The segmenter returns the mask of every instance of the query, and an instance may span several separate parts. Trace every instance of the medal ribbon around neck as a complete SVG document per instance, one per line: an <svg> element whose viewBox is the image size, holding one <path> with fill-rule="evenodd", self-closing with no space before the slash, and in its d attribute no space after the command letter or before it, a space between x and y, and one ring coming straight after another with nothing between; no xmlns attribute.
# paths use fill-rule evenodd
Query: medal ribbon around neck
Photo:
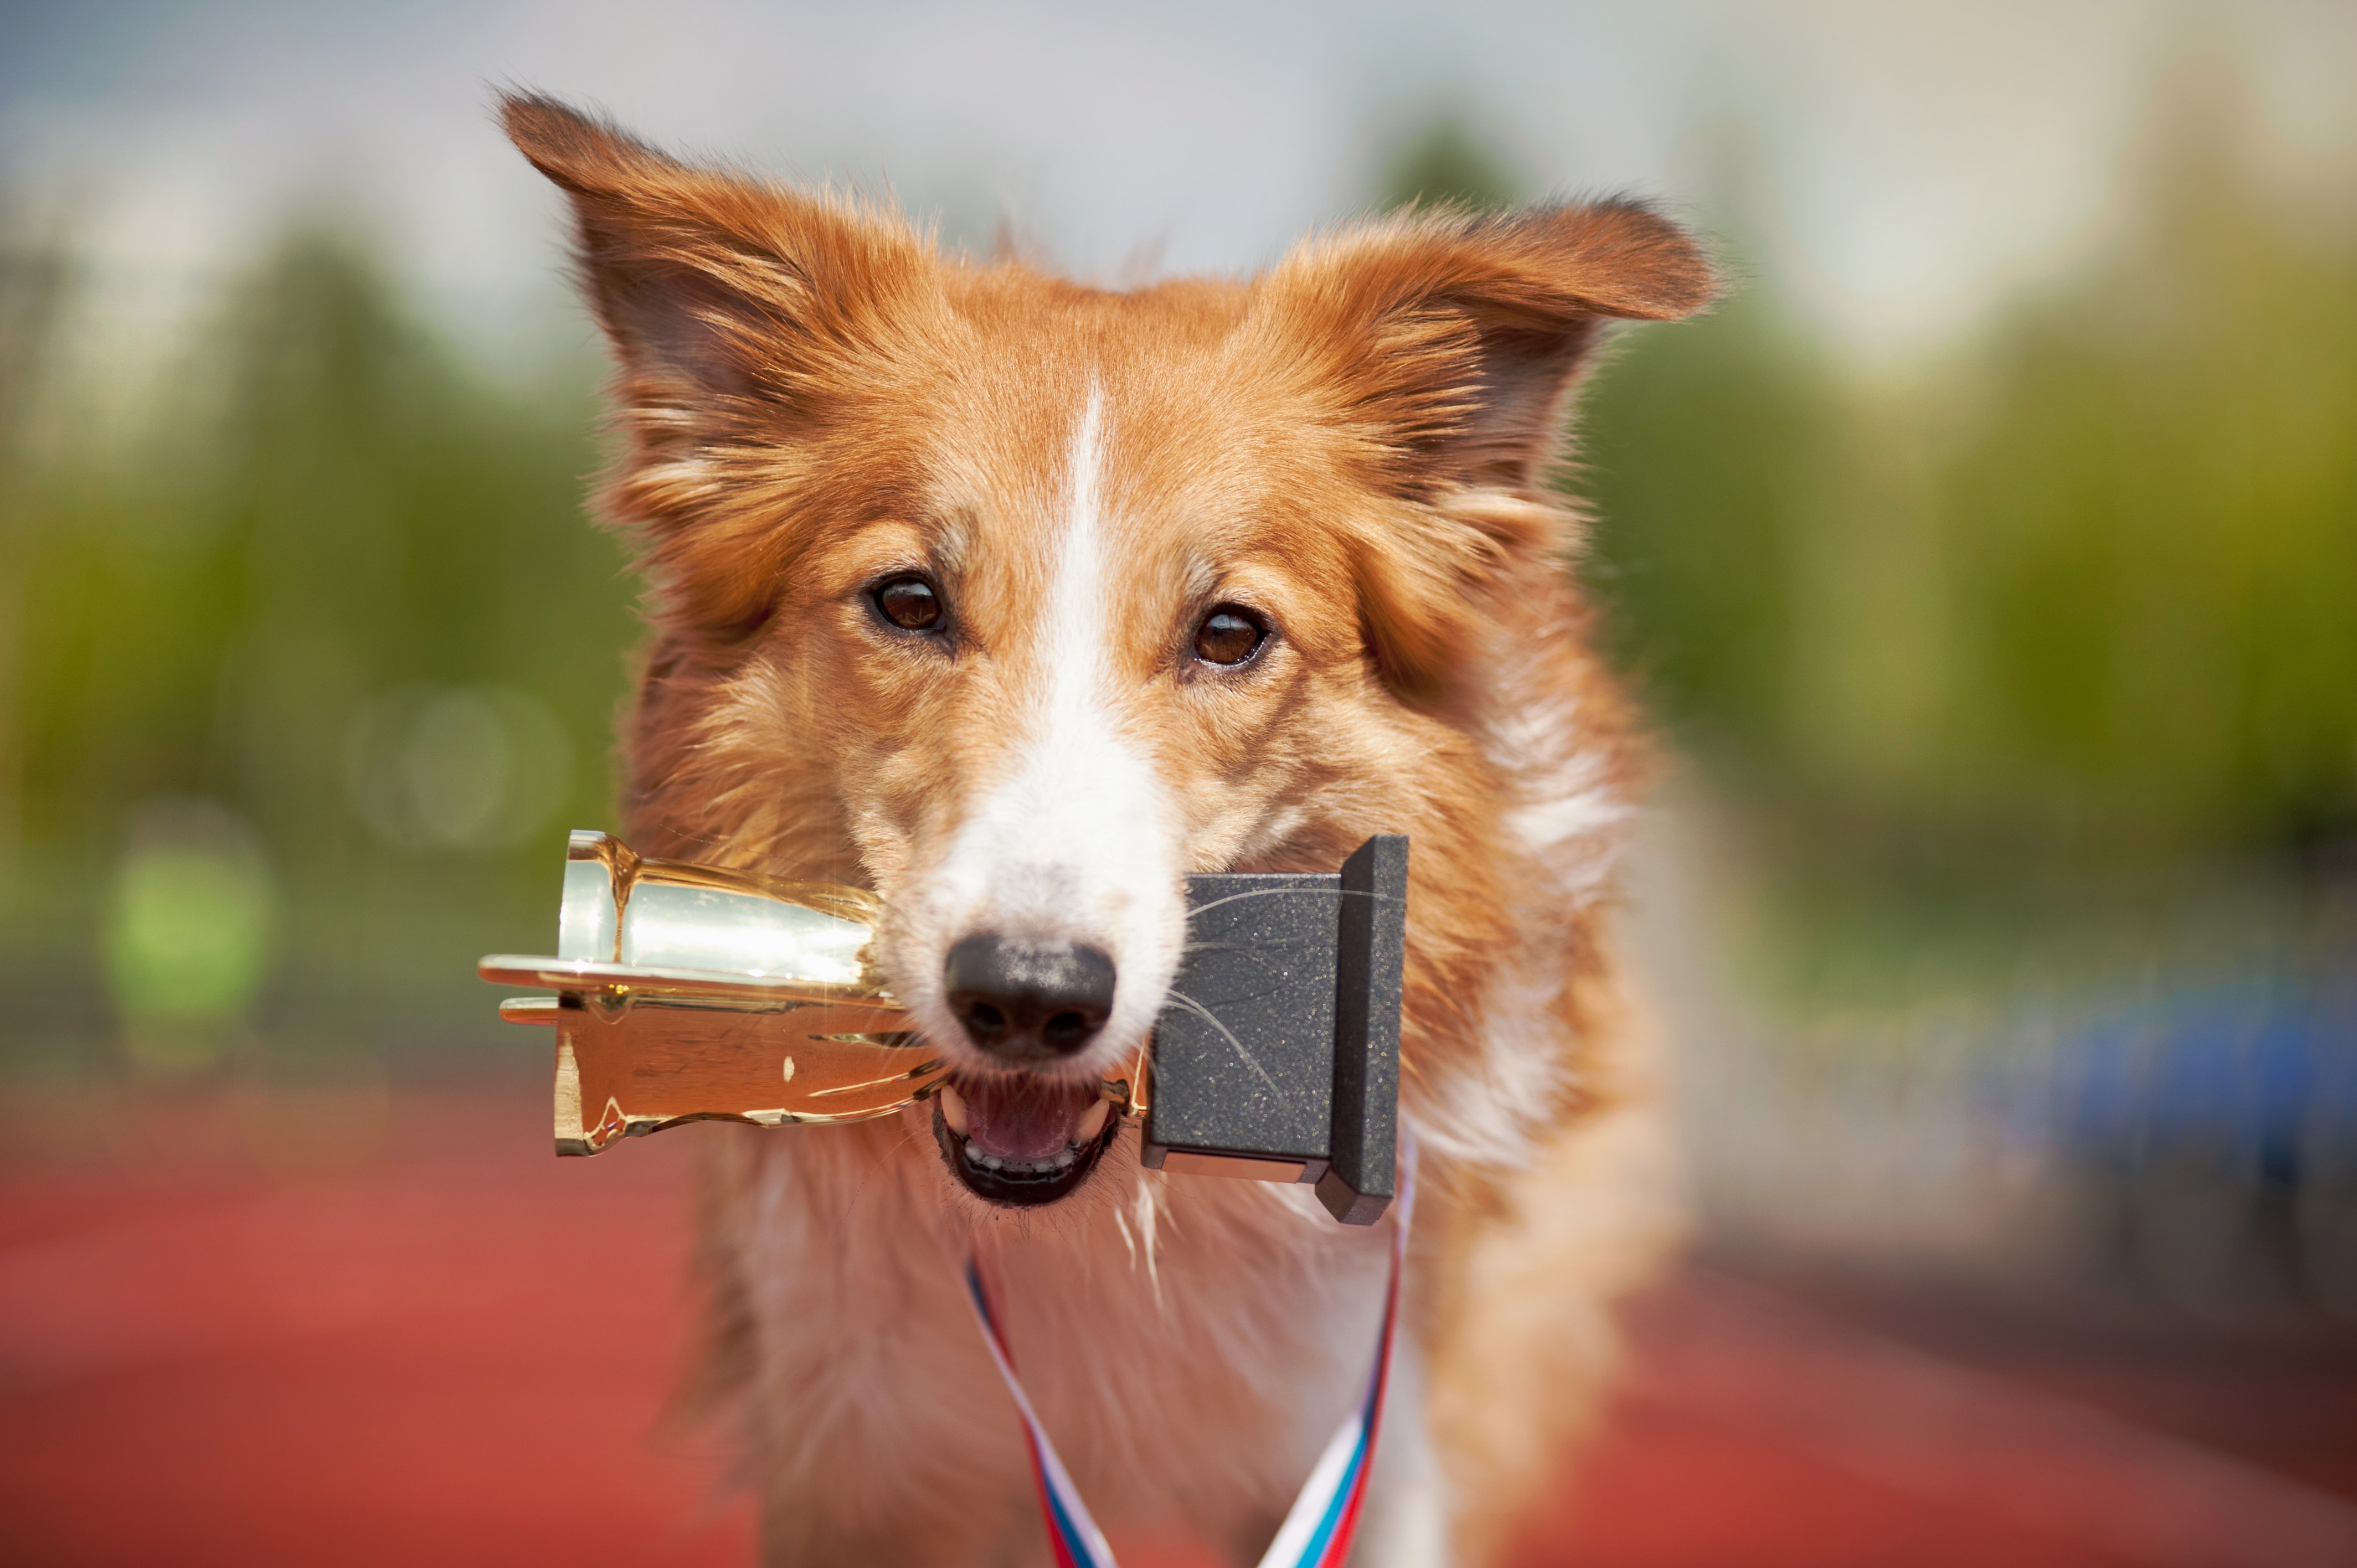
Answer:
<svg viewBox="0 0 2357 1568"><path fill-rule="evenodd" d="M1394 1356L1406 1245L1415 1200L1415 1153L1413 1140L1404 1136L1389 1276L1375 1356L1361 1399L1327 1444L1258 1568L1339 1568L1347 1559L1358 1526ZM1058 1568L1119 1568L1109 1546L1080 1496L1019 1382L1009 1347L974 1259L969 1258L965 1271L968 1293L987 1348L1015 1402L1023 1425L1041 1511Z"/></svg>

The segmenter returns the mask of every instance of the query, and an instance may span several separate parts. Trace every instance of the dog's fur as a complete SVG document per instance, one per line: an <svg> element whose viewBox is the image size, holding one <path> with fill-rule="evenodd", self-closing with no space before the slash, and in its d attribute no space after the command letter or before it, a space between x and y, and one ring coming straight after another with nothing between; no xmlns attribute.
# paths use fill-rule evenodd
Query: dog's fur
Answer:
<svg viewBox="0 0 2357 1568"><path fill-rule="evenodd" d="M1612 1357L1611 1305L1673 1235L1676 1208L1639 1027L1606 951L1605 911L1638 762L1626 702L1587 646L1588 618L1567 571L1578 531L1546 481L1567 400L1608 319L1684 317L1711 295L1709 267L1678 228L1636 202L1396 216L1323 234L1250 282L1181 280L1121 294L945 255L888 209L675 161L544 97L505 102L512 139L572 199L583 284L617 353L621 453L604 506L641 544L654 631L624 745L630 834L647 851L877 888L884 972L960 1074L1001 1070L963 1036L942 995L947 946L978 929L1091 942L1116 961L1119 987L1103 1033L1057 1072L1104 1076L1144 1041L1180 956L1186 872L1329 869L1372 832L1413 836L1402 1112L1425 1153L1408 1326L1359 1552L1361 1563L1488 1563L1591 1411ZM1146 1171L1127 1129L1076 1193L1044 1208L994 1208L952 1176L920 1110L856 1128L715 1134L703 1241L711 1330L701 1386L736 1412L770 1562L996 1565L1041 1557L1022 1441L960 1294L959 1262L978 1248L996 1272L1029 1389L1092 1507L1117 1529L1181 1528L1243 1562L1258 1553L1363 1371L1374 1332L1389 1232L1337 1227L1302 1188ZM1231 669L1192 656L1193 629L1213 604L1245 604L1272 628L1260 655ZM909 570L931 575L950 611L940 634L902 632L877 615L873 585Z"/></svg>

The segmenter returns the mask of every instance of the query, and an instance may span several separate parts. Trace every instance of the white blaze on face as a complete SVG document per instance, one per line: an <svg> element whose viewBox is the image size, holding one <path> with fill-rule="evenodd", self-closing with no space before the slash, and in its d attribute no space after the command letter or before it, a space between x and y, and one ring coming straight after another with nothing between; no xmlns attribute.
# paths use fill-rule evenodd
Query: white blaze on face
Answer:
<svg viewBox="0 0 2357 1568"><path fill-rule="evenodd" d="M1117 662L1111 645L1118 564L1109 547L1101 505L1103 400L1093 386L1071 445L1048 595L1032 618L1040 634L1020 656L1034 662L1008 685L1026 694L1027 705L1010 736L1011 768L973 806L933 880L941 953L965 937L991 933L1037 940L1067 940L1099 947L1115 962L1117 983L1113 1011L1092 1047L1076 1061L1092 1069L1136 1048L1160 1008L1183 944L1185 918L1167 794L1145 750L1126 736L1114 688Z"/></svg>

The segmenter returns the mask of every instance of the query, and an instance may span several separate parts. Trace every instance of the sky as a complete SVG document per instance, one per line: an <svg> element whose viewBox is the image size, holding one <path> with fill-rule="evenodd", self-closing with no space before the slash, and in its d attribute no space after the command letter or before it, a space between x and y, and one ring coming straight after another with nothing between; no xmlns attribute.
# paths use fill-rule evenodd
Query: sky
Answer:
<svg viewBox="0 0 2357 1568"><path fill-rule="evenodd" d="M1952 338L1994 301L2103 239L2159 75L2193 60L2225 61L2245 80L2266 156L2295 189L2357 189L2357 6L2343 0L2253 0L2220 6L2136 0L1876 4L1857 0L1661 0L1654 4L1412 4L1405 0L955 5L912 0L821 5L726 0L369 4L328 0L0 2L0 194L18 222L60 229L162 311L204 294L298 212L326 213L380 240L399 273L485 354L515 353L564 320L557 199L497 136L487 106L499 84L526 84L602 107L652 141L806 177L886 187L954 242L980 244L1005 220L1071 272L1103 281L1265 264L1305 230L1362 208L1400 137L1435 113L1456 112L1496 144L1532 194L1634 188L1719 230L1742 227L1758 267L1832 340L1866 355L1900 355Z"/></svg>

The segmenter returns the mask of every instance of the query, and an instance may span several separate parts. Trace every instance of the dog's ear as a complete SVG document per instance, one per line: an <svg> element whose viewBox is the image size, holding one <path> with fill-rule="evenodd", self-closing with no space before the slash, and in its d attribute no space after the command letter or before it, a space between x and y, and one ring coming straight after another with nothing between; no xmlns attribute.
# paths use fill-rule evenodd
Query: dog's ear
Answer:
<svg viewBox="0 0 2357 1568"><path fill-rule="evenodd" d="M1676 225L1639 201L1619 200L1484 216L1448 209L1375 221L1305 244L1262 281L1254 302L1260 338L1313 418L1340 436L1347 464L1398 510L1385 533L1355 553L1368 650L1386 682L1411 703L1445 703L1458 682L1485 614L1482 592L1518 569L1553 571L1565 546L1566 515L1541 492L1546 467L1564 438L1569 396L1609 321L1677 319L1701 309L1716 293L1712 269L1697 243Z"/></svg>
<svg viewBox="0 0 2357 1568"><path fill-rule="evenodd" d="M1303 245L1263 282L1260 304L1307 363L1310 383L1338 392L1337 416L1363 432L1384 489L1420 500L1451 486L1527 489L1560 442L1567 397L1606 321L1679 319L1702 308L1716 293L1712 268L1691 236L1641 201L1619 199L1581 206L1547 206L1492 216L1446 209L1369 223Z"/></svg>
<svg viewBox="0 0 2357 1568"><path fill-rule="evenodd" d="M896 215L848 199L797 191L736 172L693 167L552 98L511 93L500 102L504 128L520 151L571 199L580 283L619 359L618 414L630 444L607 488L608 509L619 521L646 529L652 562L680 611L711 630L745 629L765 612L767 582L784 567L794 543L744 497L792 479L803 441L823 429L834 405L868 384L939 283L929 247ZM733 564L726 573L700 569L721 558Z"/></svg>
<svg viewBox="0 0 2357 1568"><path fill-rule="evenodd" d="M674 397L796 399L811 391L810 354L827 355L879 334L895 298L920 278L926 256L906 224L849 200L795 191L732 172L694 168L545 95L514 94L501 99L503 127L525 157L571 197L582 285L630 374Z"/></svg>

